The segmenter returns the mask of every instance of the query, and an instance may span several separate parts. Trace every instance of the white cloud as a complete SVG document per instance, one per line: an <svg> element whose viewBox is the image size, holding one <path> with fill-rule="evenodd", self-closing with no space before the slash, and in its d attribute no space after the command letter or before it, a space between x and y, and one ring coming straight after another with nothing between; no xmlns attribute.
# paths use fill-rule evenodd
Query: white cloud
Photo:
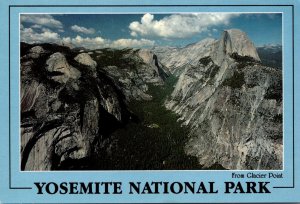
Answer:
<svg viewBox="0 0 300 204"><path fill-rule="evenodd" d="M91 38L87 37L85 38L78 35L74 38L67 37L62 39L62 42L67 44L71 44L75 46L76 47L85 47L91 49L103 48L107 47L116 48L120 48L131 47L129 48L146 47L153 46L155 42L150 40L144 39L139 40L135 39L120 39L113 41L99 37Z"/></svg>
<svg viewBox="0 0 300 204"><path fill-rule="evenodd" d="M73 38L69 37L62 37L57 33L50 30L46 28L42 28L37 31L32 28L21 28L20 33L21 31L21 41L28 43L55 43L59 44L70 45L73 47L83 47L91 49L103 48L107 47L116 48L135 47L133 48L142 47L147 47L152 46L156 43L150 40L144 39L136 40L138 39L119 39L114 41L100 37L100 36L92 38L88 37L83 37L79 35Z"/></svg>
<svg viewBox="0 0 300 204"><path fill-rule="evenodd" d="M20 21L21 19L21 23L26 22L26 23L30 23L38 25L40 25L53 28L63 28L63 24L59 21L55 19L54 18L53 16L46 14L21 14Z"/></svg>
<svg viewBox="0 0 300 204"><path fill-rule="evenodd" d="M145 39L139 39L141 40L133 39L119 39L117 40L112 42L111 45L111 46L116 48L133 47L147 47L152 46L156 43L154 41Z"/></svg>
<svg viewBox="0 0 300 204"><path fill-rule="evenodd" d="M136 37L139 35L134 31L133 30L130 34L132 35L130 36Z"/></svg>
<svg viewBox="0 0 300 204"><path fill-rule="evenodd" d="M42 26L37 24L35 24L31 26L31 28L40 29L42 28Z"/></svg>
<svg viewBox="0 0 300 204"><path fill-rule="evenodd" d="M78 35L74 38L67 37L62 39L62 42L66 43L70 43L76 47L85 47L91 49L101 48L106 46L108 42L108 41L104 39L101 37L90 38L88 37L84 38Z"/></svg>
<svg viewBox="0 0 300 204"><path fill-rule="evenodd" d="M51 42L55 42L55 43L59 42L60 38L59 34L51 31L50 30L46 30L40 33L35 32L32 28L25 28L21 30L21 41L30 43L34 43Z"/></svg>
<svg viewBox="0 0 300 204"><path fill-rule="evenodd" d="M46 28L41 28L41 31L44 32L52 32L50 29Z"/></svg>
<svg viewBox="0 0 300 204"><path fill-rule="evenodd" d="M169 38L183 38L190 37L194 35L202 32L207 31L208 27L225 24L225 25L229 23L231 18L239 14L217 13L205 13L183 14L176 14L165 17L163 19L157 20L154 19L154 15L147 13L142 17L140 22L136 21L133 22L128 26L131 31L131 35L135 37L139 35L142 36L158 37Z"/></svg>
<svg viewBox="0 0 300 204"><path fill-rule="evenodd" d="M93 34L95 33L95 29L91 28L87 28L80 26L76 25L72 25L74 26L71 26L71 29L76 32L87 34Z"/></svg>

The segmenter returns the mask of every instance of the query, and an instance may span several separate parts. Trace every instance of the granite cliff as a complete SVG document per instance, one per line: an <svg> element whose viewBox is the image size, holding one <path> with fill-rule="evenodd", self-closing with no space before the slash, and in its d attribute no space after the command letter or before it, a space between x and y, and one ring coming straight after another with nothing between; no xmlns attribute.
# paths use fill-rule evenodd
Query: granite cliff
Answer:
<svg viewBox="0 0 300 204"><path fill-rule="evenodd" d="M150 100L152 95L146 94L148 88L147 83L158 85L162 85L167 74L162 69L152 53L135 50L106 50L90 52L94 59L87 53L80 53L67 47L51 44L30 45L22 43L21 48L21 145L21 170L49 170L89 168L89 158L101 157L105 157L105 150L112 142L110 136L113 131L126 124L130 120L134 120L134 116L127 107L127 102L133 99L144 100ZM119 54L113 61L109 61L110 54Z"/></svg>
<svg viewBox="0 0 300 204"><path fill-rule="evenodd" d="M212 45L212 52L207 56L200 59L196 65L185 66L173 92L165 104L168 109L172 110L181 116L182 124L190 128L190 138L185 147L186 153L197 157L200 164L207 168L216 163L227 169L282 169L282 74L280 70L261 65L256 49L244 32L235 29L223 32L221 38Z"/></svg>

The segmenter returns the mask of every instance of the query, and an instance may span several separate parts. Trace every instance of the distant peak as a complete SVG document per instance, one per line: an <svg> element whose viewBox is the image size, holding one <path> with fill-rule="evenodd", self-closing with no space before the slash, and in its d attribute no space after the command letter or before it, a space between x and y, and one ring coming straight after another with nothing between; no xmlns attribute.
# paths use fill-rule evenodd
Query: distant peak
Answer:
<svg viewBox="0 0 300 204"><path fill-rule="evenodd" d="M223 30L230 33L236 33L247 34L245 32L239 29L238 29L232 28L234 29L232 29Z"/></svg>
<svg viewBox="0 0 300 204"><path fill-rule="evenodd" d="M274 48L280 48L283 46L280 44L265 44L263 45L257 46L257 48L267 48L265 49Z"/></svg>

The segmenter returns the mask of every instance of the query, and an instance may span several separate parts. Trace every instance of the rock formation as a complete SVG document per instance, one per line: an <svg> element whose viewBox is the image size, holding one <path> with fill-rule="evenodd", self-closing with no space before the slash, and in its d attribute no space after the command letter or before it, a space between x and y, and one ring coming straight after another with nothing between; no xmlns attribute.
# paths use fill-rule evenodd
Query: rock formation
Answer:
<svg viewBox="0 0 300 204"><path fill-rule="evenodd" d="M80 77L81 73L75 68L69 65L64 55L59 52L55 52L57 53L52 54L46 62L46 69L50 78L54 81L58 82L59 83L66 83L69 79L73 79L76 80Z"/></svg>
<svg viewBox="0 0 300 204"><path fill-rule="evenodd" d="M88 70L96 68L94 63L92 64L86 59L77 63L74 59L77 53L72 53L70 49L56 45L44 45L46 52L41 52L39 58L28 56L22 60L21 65L21 170L54 170L66 168L66 163L74 165L77 164L76 168L84 168L77 163L90 159L91 155L98 154L100 148L109 138L110 133L116 128L125 123L130 118L130 113L127 109L124 103L124 96L112 81L107 76L100 72L95 76Z"/></svg>
<svg viewBox="0 0 300 204"><path fill-rule="evenodd" d="M94 71L96 70L97 64L90 56L88 53L82 53L78 54L75 58L75 60L81 64L88 66Z"/></svg>
<svg viewBox="0 0 300 204"><path fill-rule="evenodd" d="M101 67L106 71L108 76L112 78L114 81L120 88L125 95L127 100L129 101L133 99L138 100L151 100L152 96L146 93L148 89L148 84L152 84L158 86L163 85L166 78L169 74L168 70L156 59L154 54L150 51L145 49L137 50L127 49L122 50L117 50L107 51L105 56L102 52L99 56L103 56L106 58L112 58L117 55L120 58L114 59L111 63L110 61Z"/></svg>
<svg viewBox="0 0 300 204"><path fill-rule="evenodd" d="M196 65L200 59L206 56L209 56L210 54L213 50L213 46L212 45L217 41L211 38L207 38L197 43L191 44L187 46L182 48L168 47L156 47L151 50L158 56L158 57L161 61L161 63L165 65L170 71L172 73L178 75L181 73L184 68L185 65Z"/></svg>
<svg viewBox="0 0 300 204"><path fill-rule="evenodd" d="M183 72L180 76L175 88L170 98L166 102L166 107L172 110L181 116L182 124L191 127L190 138L186 146L186 153L197 157L200 164L207 168L215 164L221 165L227 169L282 169L282 75L280 71L269 67L262 66L259 62L259 58L254 46L244 33L238 30L229 30L224 32L220 40L215 42L212 46L214 51L208 56L200 59L197 65L193 66L192 65L186 66Z"/></svg>

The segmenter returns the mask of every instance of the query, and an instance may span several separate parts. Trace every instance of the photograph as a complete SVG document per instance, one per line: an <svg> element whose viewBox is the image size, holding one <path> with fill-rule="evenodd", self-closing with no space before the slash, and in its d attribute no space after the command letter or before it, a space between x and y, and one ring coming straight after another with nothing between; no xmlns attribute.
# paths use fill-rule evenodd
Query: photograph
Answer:
<svg viewBox="0 0 300 204"><path fill-rule="evenodd" d="M19 139L20 171L102 171L125 170L191 170L195 171L258 170L284 170L283 115L283 16L281 12L178 12L168 13L150 12L134 13L19 13L19 60L19 76L11 83L19 83L20 130Z"/></svg>

